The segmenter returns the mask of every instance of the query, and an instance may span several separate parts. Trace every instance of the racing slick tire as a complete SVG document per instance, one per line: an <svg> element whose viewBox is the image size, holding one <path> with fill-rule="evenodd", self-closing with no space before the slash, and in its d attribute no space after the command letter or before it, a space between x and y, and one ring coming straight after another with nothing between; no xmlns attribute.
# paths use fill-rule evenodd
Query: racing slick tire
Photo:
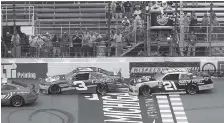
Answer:
<svg viewBox="0 0 224 123"><path fill-rule="evenodd" d="M55 84L49 87L49 94L60 94L61 92L61 87L59 85Z"/></svg>
<svg viewBox="0 0 224 123"><path fill-rule="evenodd" d="M108 92L108 85L106 84L98 84L96 87L96 93L99 94L103 95Z"/></svg>
<svg viewBox="0 0 224 123"><path fill-rule="evenodd" d="M19 96L13 96L11 99L11 105L14 107L22 107L23 106L25 102L23 97Z"/></svg>
<svg viewBox="0 0 224 123"><path fill-rule="evenodd" d="M141 95L146 96L152 95L151 94L152 90L151 89L149 86L145 85L141 87L140 86L140 91L139 91Z"/></svg>
<svg viewBox="0 0 224 123"><path fill-rule="evenodd" d="M193 95L197 93L199 89L197 85L195 84L189 84L188 86L187 84L186 91L187 93Z"/></svg>

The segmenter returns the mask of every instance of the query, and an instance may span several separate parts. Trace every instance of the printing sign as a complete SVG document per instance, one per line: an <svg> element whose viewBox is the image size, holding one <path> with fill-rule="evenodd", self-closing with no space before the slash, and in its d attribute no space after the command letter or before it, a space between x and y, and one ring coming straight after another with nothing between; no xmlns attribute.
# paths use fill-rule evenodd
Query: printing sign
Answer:
<svg viewBox="0 0 224 123"><path fill-rule="evenodd" d="M48 73L48 68L47 63L2 63L1 66L1 77L4 78L17 78L32 79L36 79L44 77L46 77L47 71Z"/></svg>

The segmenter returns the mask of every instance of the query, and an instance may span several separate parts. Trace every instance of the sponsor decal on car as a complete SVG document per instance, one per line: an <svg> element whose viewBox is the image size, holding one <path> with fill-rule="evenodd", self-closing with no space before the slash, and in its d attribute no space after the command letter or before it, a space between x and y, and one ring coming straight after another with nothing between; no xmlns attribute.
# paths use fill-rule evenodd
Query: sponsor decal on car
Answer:
<svg viewBox="0 0 224 123"><path fill-rule="evenodd" d="M130 62L130 72L131 76L138 75L142 75L147 74L147 75L151 74L152 75L156 73L161 72L165 69L169 69L173 68L171 69L175 70L179 71L178 70L182 71L184 69L188 71L200 71L200 62Z"/></svg>

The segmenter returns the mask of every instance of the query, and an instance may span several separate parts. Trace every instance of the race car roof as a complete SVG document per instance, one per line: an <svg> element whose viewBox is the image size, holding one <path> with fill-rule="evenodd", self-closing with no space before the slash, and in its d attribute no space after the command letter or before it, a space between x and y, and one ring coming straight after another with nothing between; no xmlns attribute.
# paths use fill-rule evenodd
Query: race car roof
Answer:
<svg viewBox="0 0 224 123"><path fill-rule="evenodd" d="M115 74L112 72L110 72L101 68L93 67L79 67L75 69L74 72L96 72L103 73L107 75L111 75L111 76Z"/></svg>

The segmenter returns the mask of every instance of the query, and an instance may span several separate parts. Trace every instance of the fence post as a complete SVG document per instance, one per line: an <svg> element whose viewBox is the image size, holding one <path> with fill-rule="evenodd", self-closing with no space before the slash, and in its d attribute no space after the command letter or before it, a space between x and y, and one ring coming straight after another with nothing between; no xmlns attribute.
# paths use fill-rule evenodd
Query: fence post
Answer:
<svg viewBox="0 0 224 123"><path fill-rule="evenodd" d="M211 2L210 7L210 24L209 37L209 56L213 55L212 54L212 48L211 44L212 36L212 31L215 31L211 29L213 28L213 25L212 21L213 19L213 2Z"/></svg>

